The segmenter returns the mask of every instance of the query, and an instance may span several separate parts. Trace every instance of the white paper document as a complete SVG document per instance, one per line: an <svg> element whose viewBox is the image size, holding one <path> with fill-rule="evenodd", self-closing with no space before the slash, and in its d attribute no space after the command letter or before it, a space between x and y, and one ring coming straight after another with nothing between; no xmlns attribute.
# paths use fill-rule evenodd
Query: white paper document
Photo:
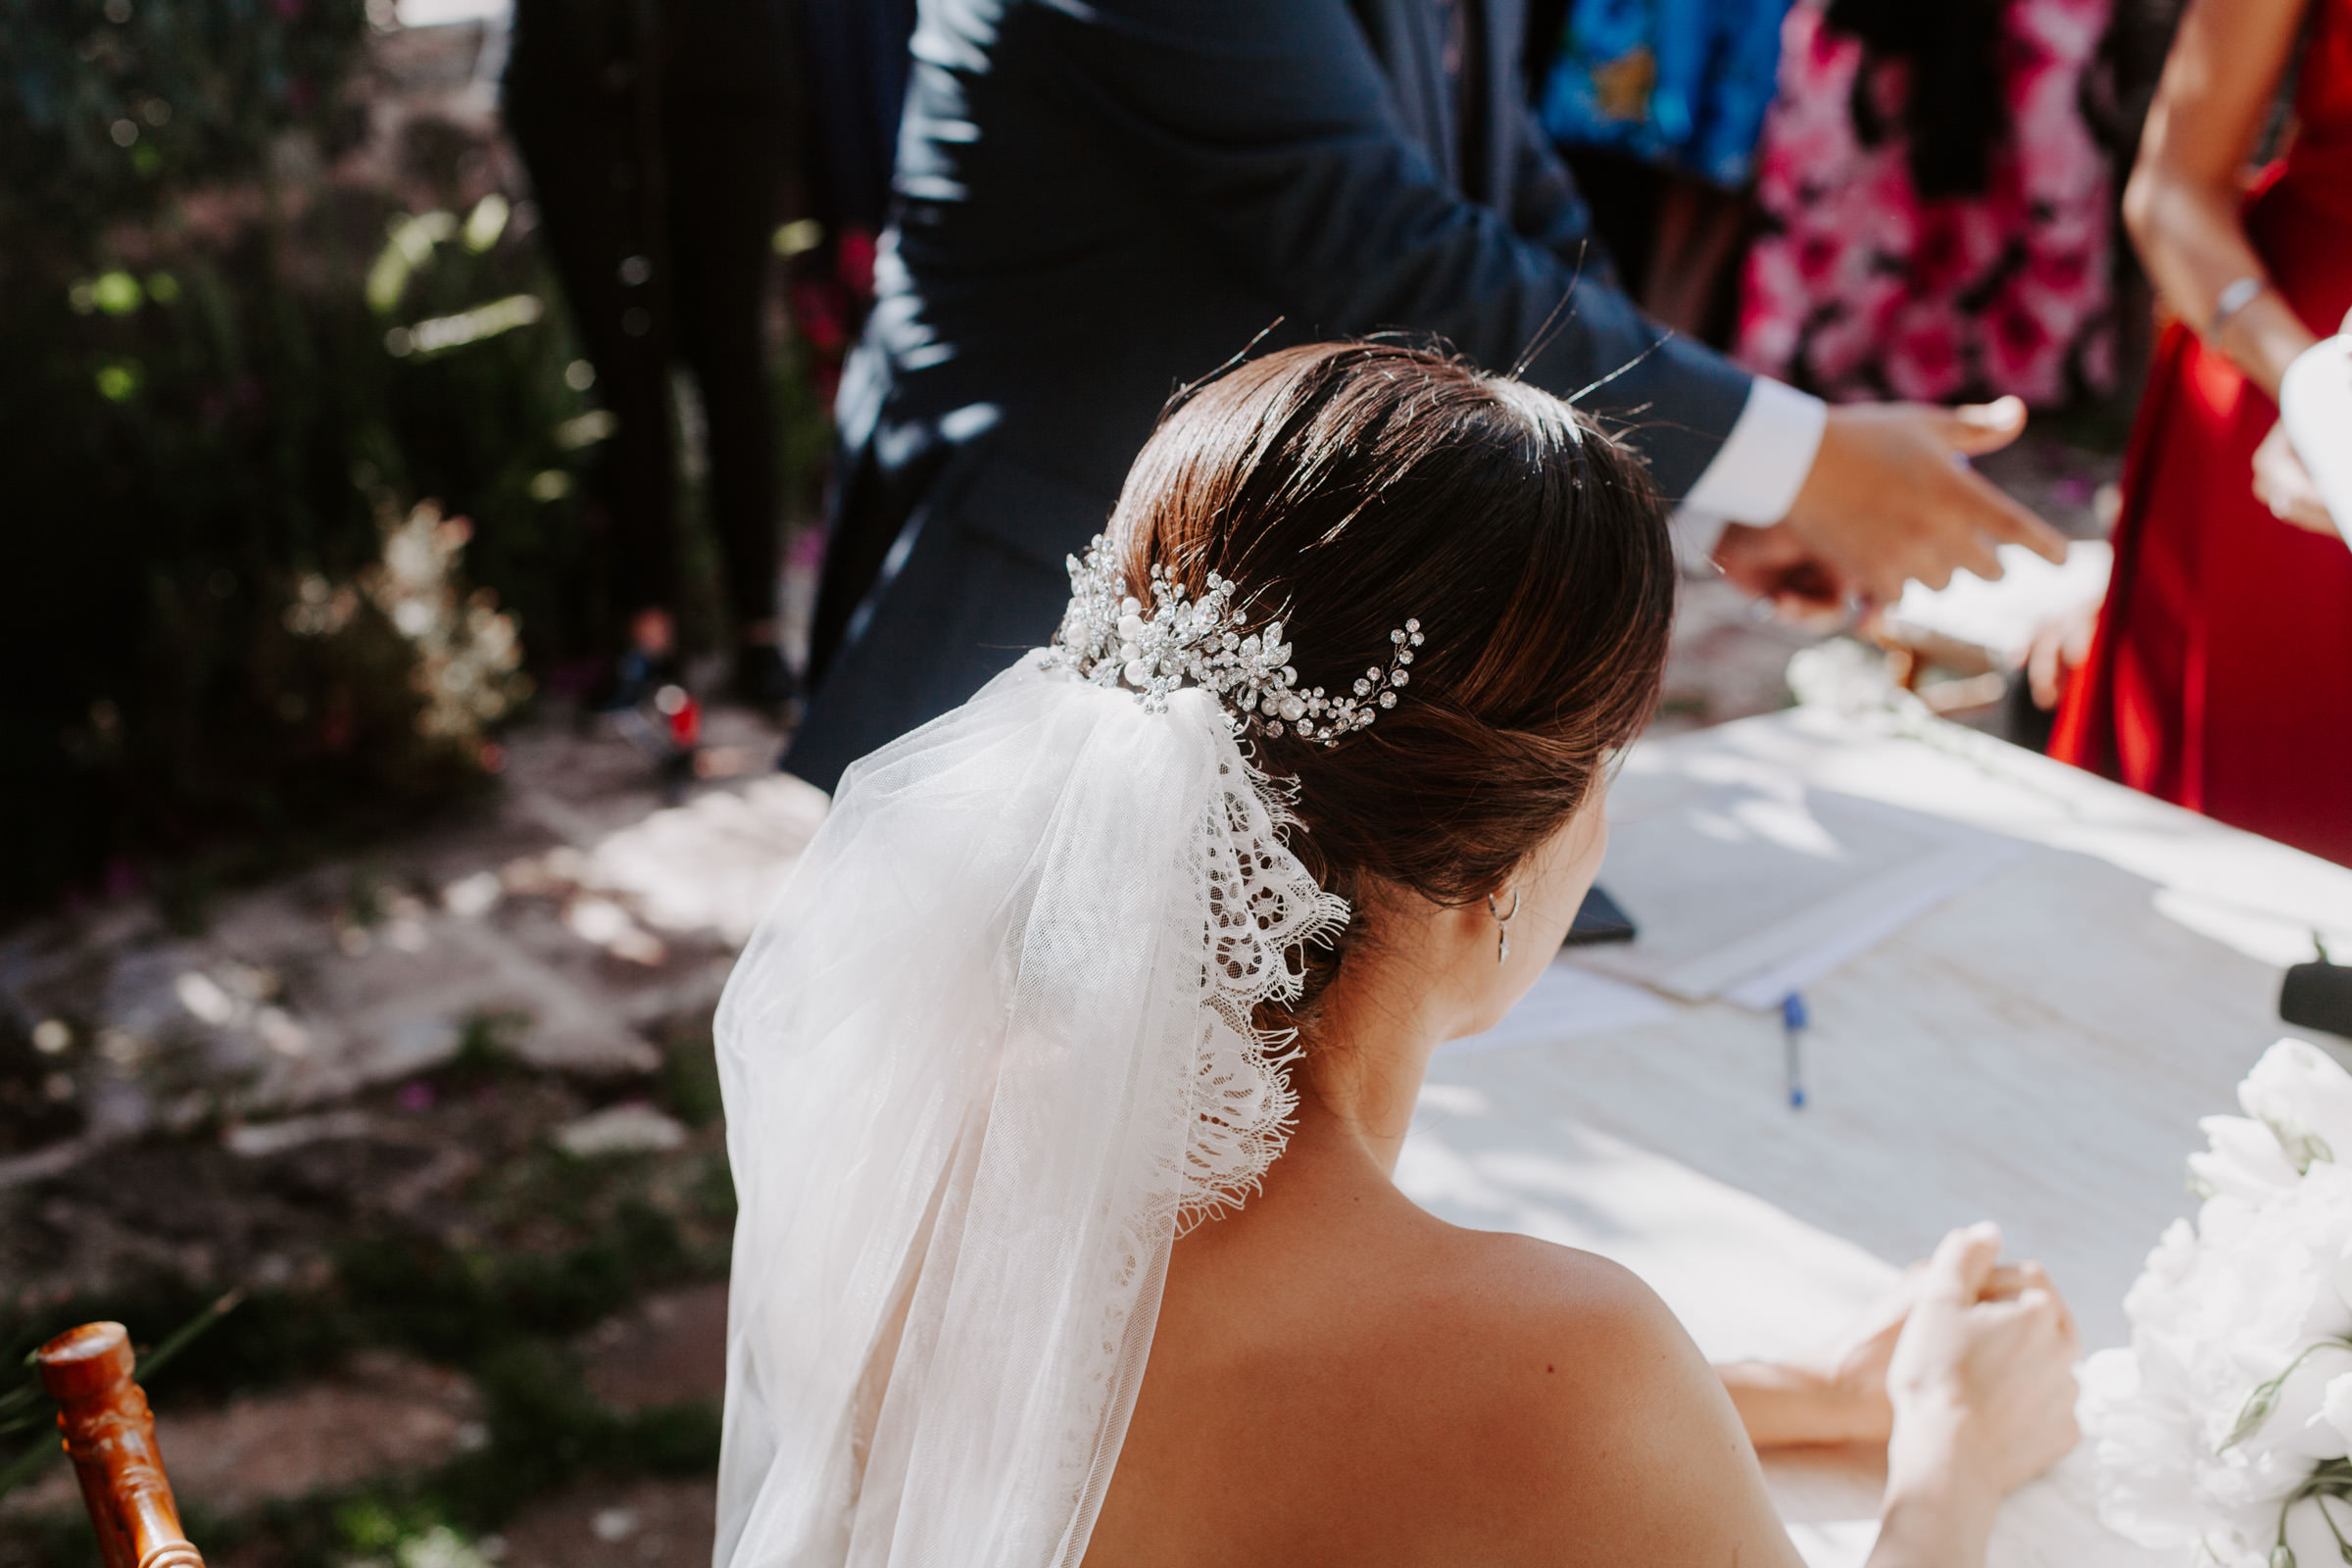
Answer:
<svg viewBox="0 0 2352 1568"><path fill-rule="evenodd" d="M1933 906L2015 860L2023 847L2001 836L1880 803L1815 789L1768 764L1716 753L1659 759L1636 753L1610 794L1611 843L1599 878L1641 931L1633 944L1579 950L1577 963L1690 1002L1722 997L1750 1007L1767 1008L1890 935Z"/></svg>
<svg viewBox="0 0 2352 1568"><path fill-rule="evenodd" d="M1441 1044L1440 1054L1471 1052L1511 1046L1556 1043L1651 1024L1672 1016L1673 1005L1651 991L1609 978L1562 959L1553 963L1499 1024L1489 1031Z"/></svg>

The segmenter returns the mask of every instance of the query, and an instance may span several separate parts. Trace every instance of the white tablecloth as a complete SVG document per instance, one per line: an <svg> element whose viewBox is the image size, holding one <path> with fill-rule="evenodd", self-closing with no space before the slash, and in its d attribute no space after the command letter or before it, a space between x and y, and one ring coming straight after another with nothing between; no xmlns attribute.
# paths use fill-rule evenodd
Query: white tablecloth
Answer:
<svg viewBox="0 0 2352 1568"><path fill-rule="evenodd" d="M1493 1037L1440 1051L1397 1174L1402 1188L1441 1215L1466 1225L1520 1231L1614 1256L1648 1279L1716 1359L1795 1352L1865 1304L1951 1226L1990 1216L2005 1227L2011 1256L2042 1259L2078 1310L2087 1349L2125 1340L2121 1298L2164 1223L2194 1206L2181 1179L2200 1116L2231 1109L2235 1082L2283 1028L2275 1012L2281 966L2309 956L2315 928L2352 952L2352 872L2179 810L1953 725L1798 710L1656 743L1651 758L1669 765L1760 760L1820 787L1991 829L2025 847L2013 860L1808 988L1807 1108L1787 1105L1779 1019L1726 1004L1643 1005L1571 978L1543 989ZM2001 1568L2154 1563L2094 1520L2088 1453L2080 1452L2006 1507L1991 1558ZM1832 1452L1774 1457L1767 1469L1798 1545L1817 1564L1860 1562L1873 1538L1879 1465L1873 1455Z"/></svg>

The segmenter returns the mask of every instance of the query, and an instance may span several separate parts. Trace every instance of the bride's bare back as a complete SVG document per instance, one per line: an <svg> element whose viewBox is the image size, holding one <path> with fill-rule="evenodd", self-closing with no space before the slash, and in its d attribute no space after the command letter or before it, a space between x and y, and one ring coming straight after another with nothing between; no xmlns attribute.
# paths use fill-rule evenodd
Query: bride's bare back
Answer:
<svg viewBox="0 0 2352 1568"><path fill-rule="evenodd" d="M1086 1561L1089 1568L1338 1564L1793 1563L1755 1463L1722 1385L1654 1295L1614 1263L1523 1237L1462 1230L1433 1218L1401 1196L1368 1155L1313 1107L1259 1198L1178 1243L1142 1392Z"/></svg>
<svg viewBox="0 0 2352 1568"><path fill-rule="evenodd" d="M1284 1568L1439 1564L1763 1568L1799 1562L1773 1509L1752 1446L1726 1386L1654 1293L1611 1261L1521 1236L1457 1229L1417 1208L1390 1180L1437 1042L1492 1026L1555 953L1606 846L1605 816L1595 800L1518 866L1510 923L1527 943L1496 957L1495 909L1384 894L1364 912L1374 933L1332 981L1301 1066L1299 1119L1258 1196L1176 1243L1142 1389L1086 1558L1086 1568ZM1998 1232L1985 1227L1951 1235L1924 1270L1891 1357L1871 1374L1892 1399L1889 1497L1872 1568L1980 1564L1999 1497L2072 1446L2073 1325L2037 1269L1995 1270Z"/></svg>

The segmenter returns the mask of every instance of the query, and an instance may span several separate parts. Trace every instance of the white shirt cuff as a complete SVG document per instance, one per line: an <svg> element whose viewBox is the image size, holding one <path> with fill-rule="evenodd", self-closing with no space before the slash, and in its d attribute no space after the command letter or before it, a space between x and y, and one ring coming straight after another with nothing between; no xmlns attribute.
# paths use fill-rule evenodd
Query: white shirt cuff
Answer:
<svg viewBox="0 0 2352 1568"><path fill-rule="evenodd" d="M1712 555L1731 519L1715 514L1693 512L1686 505L1676 509L1668 517L1670 537L1679 568L1688 576L1713 576Z"/></svg>
<svg viewBox="0 0 2352 1568"><path fill-rule="evenodd" d="M1812 466L1826 426L1827 406L1819 399L1772 379L1758 376L1726 441L1677 510L1677 531L1690 537L1709 526L1717 536L1726 520L1761 526L1777 522L1788 513Z"/></svg>

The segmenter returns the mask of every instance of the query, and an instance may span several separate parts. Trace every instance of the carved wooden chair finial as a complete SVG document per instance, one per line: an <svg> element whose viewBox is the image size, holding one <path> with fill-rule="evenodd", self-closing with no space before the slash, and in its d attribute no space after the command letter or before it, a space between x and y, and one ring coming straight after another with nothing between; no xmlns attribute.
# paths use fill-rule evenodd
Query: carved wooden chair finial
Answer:
<svg viewBox="0 0 2352 1568"><path fill-rule="evenodd" d="M44 1387L61 1407L59 1422L107 1568L203 1568L202 1557L184 1536L155 1438L154 1423L143 1393L132 1380L135 1359L126 1330L119 1323L97 1322L74 1328L45 1344L36 1355Z"/></svg>

